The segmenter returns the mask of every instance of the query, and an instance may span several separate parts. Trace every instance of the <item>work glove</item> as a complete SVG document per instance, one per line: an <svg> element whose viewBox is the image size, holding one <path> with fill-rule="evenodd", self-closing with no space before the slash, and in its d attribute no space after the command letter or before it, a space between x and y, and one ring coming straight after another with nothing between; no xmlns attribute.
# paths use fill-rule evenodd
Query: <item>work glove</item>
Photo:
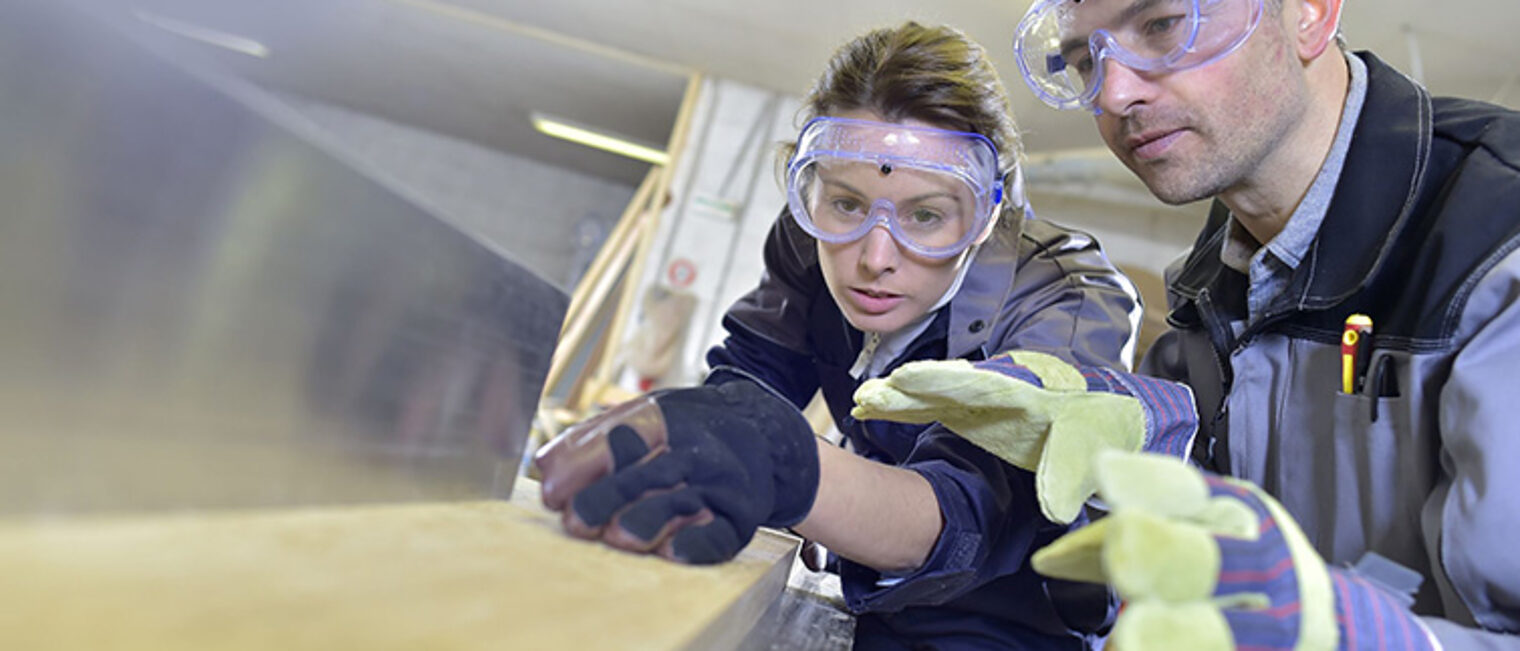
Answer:
<svg viewBox="0 0 1520 651"><path fill-rule="evenodd" d="M1032 556L1032 566L1050 577L1111 584L1125 603L1110 639L1115 648L1131 651L1154 649L1354 649L1366 644L1385 649L1434 649L1423 625L1391 594L1354 572L1326 566L1289 514L1275 500L1248 482L1201 472L1177 460L1160 455L1106 452L1097 459L1100 493L1112 511L1107 517L1057 540Z"/></svg>
<svg viewBox="0 0 1520 651"><path fill-rule="evenodd" d="M1035 472L1038 501L1044 516L1055 523L1071 523L1097 488L1091 461L1099 450L1152 451L1183 457L1188 455L1198 423L1191 391L1184 385L1097 367L1078 368L1050 355L1031 351L1012 351L974 364L965 360L922 361L905 364L885 378L868 380L856 391L851 415L858 419L876 419L913 423L937 422L1016 467Z"/></svg>
<svg viewBox="0 0 1520 651"><path fill-rule="evenodd" d="M656 392L625 403L566 430L536 453L535 462L542 474L542 500L547 508L560 512L567 532L631 551L656 553L676 561L697 564L716 563L732 558L751 540L758 526L786 527L800 522L812 508L820 473L816 445L810 426L794 406L750 380L736 379L716 385Z"/></svg>

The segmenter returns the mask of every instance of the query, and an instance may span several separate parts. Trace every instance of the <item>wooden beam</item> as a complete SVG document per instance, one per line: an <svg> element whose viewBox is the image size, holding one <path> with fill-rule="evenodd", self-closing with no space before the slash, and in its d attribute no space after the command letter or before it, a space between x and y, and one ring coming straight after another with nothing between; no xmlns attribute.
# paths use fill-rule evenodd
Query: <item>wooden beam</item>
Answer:
<svg viewBox="0 0 1520 651"><path fill-rule="evenodd" d="M638 294L646 265L658 231L660 213L665 206L664 198L668 193L674 172L678 167L687 142L693 112L700 96L703 76L695 72L689 78L683 99L667 147L671 162L659 168L660 172L642 228L639 246L626 275L629 281L623 288L616 312L600 345L614 348L601 356L601 361L592 376L607 384L614 384L616 374L622 364L622 356L614 353L620 344Z"/></svg>

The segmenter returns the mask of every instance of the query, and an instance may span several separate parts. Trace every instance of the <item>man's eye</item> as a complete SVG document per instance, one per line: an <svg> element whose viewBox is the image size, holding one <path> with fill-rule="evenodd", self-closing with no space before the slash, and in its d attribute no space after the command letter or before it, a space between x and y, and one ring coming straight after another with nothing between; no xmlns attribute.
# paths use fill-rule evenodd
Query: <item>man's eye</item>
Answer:
<svg viewBox="0 0 1520 651"><path fill-rule="evenodd" d="M1153 19L1147 22L1144 26L1144 33L1148 36L1158 36L1168 34L1180 24L1184 17L1180 15L1172 15Z"/></svg>
<svg viewBox="0 0 1520 651"><path fill-rule="evenodd" d="M1074 61L1072 66L1082 78L1086 78L1090 77L1094 69L1094 63L1093 58L1089 55L1084 55Z"/></svg>

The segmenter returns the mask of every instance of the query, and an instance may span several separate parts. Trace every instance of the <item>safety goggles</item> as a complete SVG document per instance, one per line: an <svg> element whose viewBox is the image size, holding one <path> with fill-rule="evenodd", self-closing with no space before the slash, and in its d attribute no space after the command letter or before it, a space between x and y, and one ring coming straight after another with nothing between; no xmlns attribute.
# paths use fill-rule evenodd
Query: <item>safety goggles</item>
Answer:
<svg viewBox="0 0 1520 651"><path fill-rule="evenodd" d="M1002 180L993 143L980 134L914 126L821 116L810 121L803 128L787 170L788 203L792 216L803 229L823 242L842 243L858 240L877 226L884 226L899 245L915 254L930 258L946 258L963 252L985 231L1002 196Z"/></svg>
<svg viewBox="0 0 1520 651"><path fill-rule="evenodd" d="M1095 110L1096 98L1103 82L1105 60L1111 59L1135 71L1154 74L1181 71L1210 63L1236 50L1257 27L1263 12L1263 0L1036 0L1020 23L1014 42L1015 56L1025 81L1040 99L1055 108Z"/></svg>

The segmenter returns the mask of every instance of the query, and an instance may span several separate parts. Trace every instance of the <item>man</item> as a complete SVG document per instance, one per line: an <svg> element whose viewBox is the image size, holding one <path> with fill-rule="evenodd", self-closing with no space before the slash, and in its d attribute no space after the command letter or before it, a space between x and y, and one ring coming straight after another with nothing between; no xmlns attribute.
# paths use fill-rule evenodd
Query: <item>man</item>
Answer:
<svg viewBox="0 0 1520 651"><path fill-rule="evenodd" d="M1201 422L1195 456L1206 468L1254 483L1286 507L1277 552L1292 547L1293 520L1330 568L1341 645L1520 647L1520 557L1511 547L1520 535L1520 428L1509 384L1520 360L1520 114L1466 99L1437 98L1369 53L1346 54L1338 44L1339 0L1042 0L1029 9L1016 38L1017 59L1030 89L1054 107L1092 110L1103 140L1158 198L1174 205L1212 197L1213 212L1187 258L1169 272L1170 330L1147 356L1142 371L1184 382L1193 389ZM1341 567L1373 557L1371 551L1423 576L1411 605L1417 620L1379 605L1386 596L1347 587ZM1252 608L1224 608L1234 644L1295 644L1311 616L1309 602L1271 597L1287 636L1243 615ZM1046 560L1057 574L1116 577L1119 539L1109 531L1064 546ZM1256 581L1255 593L1271 592L1268 581L1228 571L1240 556L1267 552L1214 532L1223 561L1213 596L1231 595L1233 580ZM1240 483L1209 478L1209 494L1252 506L1251 522L1272 523L1276 504ZM1372 333L1343 359L1342 332L1353 313L1371 317ZM1312 554L1278 554L1299 583L1325 573ZM1118 506L1138 484L1115 476L1103 495ZM1103 568L1069 555L1083 543L1105 547ZM1137 646L1166 632L1132 626ZM1358 579L1399 579L1363 564Z"/></svg>

